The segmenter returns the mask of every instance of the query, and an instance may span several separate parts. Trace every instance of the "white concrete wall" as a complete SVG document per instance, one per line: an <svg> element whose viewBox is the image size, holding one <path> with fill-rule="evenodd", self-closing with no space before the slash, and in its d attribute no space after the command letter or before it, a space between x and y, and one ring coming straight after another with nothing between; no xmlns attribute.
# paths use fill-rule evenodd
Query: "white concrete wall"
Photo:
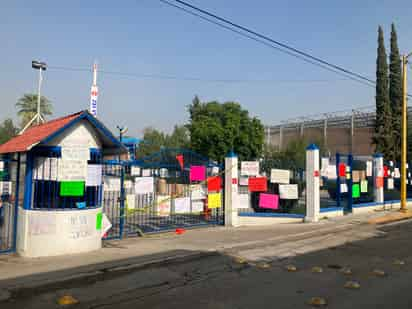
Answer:
<svg viewBox="0 0 412 309"><path fill-rule="evenodd" d="M239 215L238 220L240 226L259 226L272 225L290 223L301 223L303 222L303 218L271 217L256 217L252 216L250 217L240 216Z"/></svg>
<svg viewBox="0 0 412 309"><path fill-rule="evenodd" d="M101 208L94 209L80 210L49 211L35 210L26 210L19 208L18 226L17 249L18 254L25 257L35 257L54 256L87 252L97 250L102 247L101 230L96 230L96 224L97 214L101 212Z"/></svg>

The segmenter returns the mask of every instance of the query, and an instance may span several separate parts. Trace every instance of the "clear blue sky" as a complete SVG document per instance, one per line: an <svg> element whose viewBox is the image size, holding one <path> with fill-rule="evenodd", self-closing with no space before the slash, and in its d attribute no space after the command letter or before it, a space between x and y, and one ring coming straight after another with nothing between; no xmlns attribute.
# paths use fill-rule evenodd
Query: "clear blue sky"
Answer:
<svg viewBox="0 0 412 309"><path fill-rule="evenodd" d="M100 89L99 116L112 129L117 124L128 125L131 135L139 136L143 127L152 126L169 131L173 125L187 121L187 107L196 93L202 100L237 101L266 124L274 124L283 119L317 113L374 105L374 89L351 81L340 81L341 77L278 52L165 5L156 0L94 1L25 1L15 0L0 2L0 55L2 62L0 73L0 121L6 117L16 117L14 103L24 93L37 91L37 72L31 69L31 59L45 60L50 66L90 67L96 58L102 70L126 72L136 74L158 74L209 79L231 79L274 80L273 82L227 83L147 79L100 74L98 84ZM380 23L385 29L386 46L389 47L390 22L396 22L401 52L412 51L412 1L354 0L343 1L203 0L190 0L195 4L332 62L374 78L376 51L377 28ZM88 108L91 77L89 73L50 70L46 72L43 93L53 101L56 117ZM306 80L331 80L331 82L277 82L275 81Z"/></svg>

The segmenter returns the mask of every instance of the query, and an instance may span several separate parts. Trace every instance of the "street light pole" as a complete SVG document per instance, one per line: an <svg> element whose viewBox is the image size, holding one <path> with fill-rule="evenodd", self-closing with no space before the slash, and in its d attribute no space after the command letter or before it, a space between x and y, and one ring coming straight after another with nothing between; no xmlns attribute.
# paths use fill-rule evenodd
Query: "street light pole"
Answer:
<svg viewBox="0 0 412 309"><path fill-rule="evenodd" d="M412 54L412 53L402 56L402 86L403 84L402 91L402 133L401 156L401 205L400 212L406 212L407 210L406 195L407 197L406 184L406 172L407 150L407 91L407 69L408 59Z"/></svg>

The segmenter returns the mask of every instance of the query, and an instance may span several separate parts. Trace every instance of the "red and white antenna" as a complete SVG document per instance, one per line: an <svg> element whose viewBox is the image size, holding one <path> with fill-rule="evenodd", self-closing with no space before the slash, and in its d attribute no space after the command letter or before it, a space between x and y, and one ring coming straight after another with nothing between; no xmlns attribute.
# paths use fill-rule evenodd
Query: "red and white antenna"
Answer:
<svg viewBox="0 0 412 309"><path fill-rule="evenodd" d="M89 108L90 113L96 117L97 117L97 102L98 96L97 77L97 63L95 60L93 67L93 82L91 88L90 106L90 110Z"/></svg>

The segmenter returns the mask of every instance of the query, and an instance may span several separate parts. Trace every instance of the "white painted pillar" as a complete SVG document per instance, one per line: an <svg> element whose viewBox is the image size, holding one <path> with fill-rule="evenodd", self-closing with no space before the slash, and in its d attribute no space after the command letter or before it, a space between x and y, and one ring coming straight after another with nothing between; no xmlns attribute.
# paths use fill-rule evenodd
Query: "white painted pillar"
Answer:
<svg viewBox="0 0 412 309"><path fill-rule="evenodd" d="M238 206L239 201L238 196L238 158L232 151L225 159L225 209L225 226L229 226L234 227L239 226L238 213Z"/></svg>
<svg viewBox="0 0 412 309"><path fill-rule="evenodd" d="M320 194L319 179L320 175L319 168L319 148L314 144L310 144L306 149L306 214L305 221L310 222L316 222L319 220L320 212Z"/></svg>
<svg viewBox="0 0 412 309"><path fill-rule="evenodd" d="M384 190L383 186L379 187L377 186L378 180L377 182L378 177L382 177L382 180L384 175L383 168L383 155L381 154L376 154L374 155L373 164L373 169L374 189L374 201L377 203L383 203L384 201Z"/></svg>

